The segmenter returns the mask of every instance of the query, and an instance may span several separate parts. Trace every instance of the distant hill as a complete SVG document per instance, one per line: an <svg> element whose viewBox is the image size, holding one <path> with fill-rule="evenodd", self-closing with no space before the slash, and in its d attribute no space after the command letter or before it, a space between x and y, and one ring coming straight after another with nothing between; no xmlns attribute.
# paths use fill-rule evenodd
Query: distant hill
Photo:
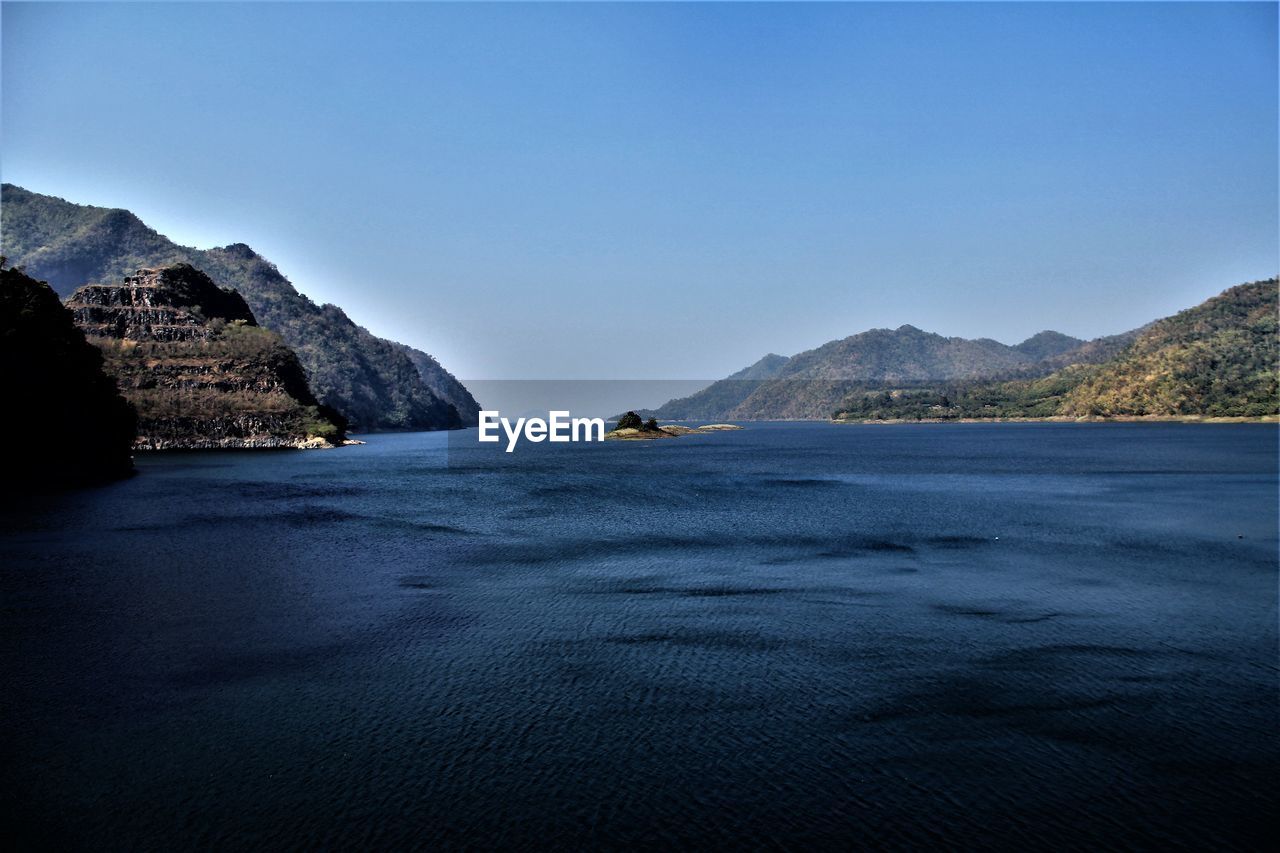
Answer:
<svg viewBox="0 0 1280 853"><path fill-rule="evenodd" d="M835 341L791 357L772 356L689 397L669 402L653 412L661 420L694 419L743 420L762 419L828 419L845 396L868 383L885 384L1016 376L1048 373L1054 368L1044 360L1079 354L1081 359L1091 359L1087 343L1057 332L1044 331L1013 347L994 340L946 337L905 325L896 329L875 329Z"/></svg>
<svg viewBox="0 0 1280 853"><path fill-rule="evenodd" d="M1194 414L1212 416L1276 414L1280 401L1277 381L1280 358L1277 317L1280 282L1274 279L1239 285L1195 307L1150 325L1122 354L1085 373L1075 388L1067 395L1061 413L1067 415L1173 415Z"/></svg>
<svg viewBox="0 0 1280 853"><path fill-rule="evenodd" d="M464 426L475 425L478 421L480 406L468 389L434 358L426 353L404 344L395 344L407 356L416 368L423 384L437 397L455 408Z"/></svg>
<svg viewBox="0 0 1280 853"><path fill-rule="evenodd" d="M84 484L127 476L132 470L131 450L135 433L135 411L117 390L114 380L104 372L102 356L74 324L72 316L49 286L13 268L0 270L0 378L7 404L3 423L9 452L5 464L5 480L29 488L58 487Z"/></svg>
<svg viewBox="0 0 1280 853"><path fill-rule="evenodd" d="M770 379L778 375L785 367L789 360L788 357L770 353L751 365L731 375L728 379L749 381Z"/></svg>
<svg viewBox="0 0 1280 853"><path fill-rule="evenodd" d="M1153 323L1132 335L1100 340L1085 355L1108 355L1096 363L1075 363L1038 378L1006 381L932 382L868 385L852 390L838 406L838 417L849 420L1056 417L1202 416L1207 417L1254 417L1280 414L1280 330L1278 324L1280 282L1272 279L1239 285L1195 307Z"/></svg>
<svg viewBox="0 0 1280 853"><path fill-rule="evenodd" d="M129 211L80 205L4 183L0 211L0 249L14 264L47 281L64 297L85 283L112 283L140 268L157 268L185 262L207 273L217 284L238 290L263 326L278 333L297 354L318 399L345 415L356 430L449 429L473 423L478 406L467 390L430 356L392 341L380 339L350 320L338 306L316 304L298 292L276 267L242 243L203 251L177 245L148 227Z"/></svg>
<svg viewBox="0 0 1280 853"><path fill-rule="evenodd" d="M1013 348L1034 361L1040 361L1078 349L1086 341L1054 331L1048 330L1040 332L1015 346Z"/></svg>
<svg viewBox="0 0 1280 853"><path fill-rule="evenodd" d="M344 425L339 417L321 407L310 390L299 361L275 333L259 326L245 301L236 292L220 289L206 274L184 263L160 269L143 269L115 284L88 284L75 291L65 305L88 340L102 350L105 369L138 413L136 448L148 450L220 448L267 448L325 446L342 442Z"/></svg>
<svg viewBox="0 0 1280 853"><path fill-rule="evenodd" d="M663 420L714 419L723 417L724 412L732 411L756 390L763 381L777 376L789 360L785 356L769 354L753 364L731 375L688 397L674 399L655 410L645 410L642 414L646 417L654 417Z"/></svg>

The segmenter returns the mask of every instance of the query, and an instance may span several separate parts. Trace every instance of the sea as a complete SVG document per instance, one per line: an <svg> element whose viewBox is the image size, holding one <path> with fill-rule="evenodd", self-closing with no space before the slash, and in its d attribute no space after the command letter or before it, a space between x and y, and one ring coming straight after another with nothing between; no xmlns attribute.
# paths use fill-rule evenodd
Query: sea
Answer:
<svg viewBox="0 0 1280 853"><path fill-rule="evenodd" d="M474 431L367 435L367 445L324 451L166 453L140 456L133 479L59 495L5 494L0 525L0 666L4 834L16 850L361 849L1025 849L1060 848L1257 849L1272 841L1280 807L1280 699L1277 664L1278 428L1259 424L906 424L748 423L743 430L644 442L478 445Z"/></svg>

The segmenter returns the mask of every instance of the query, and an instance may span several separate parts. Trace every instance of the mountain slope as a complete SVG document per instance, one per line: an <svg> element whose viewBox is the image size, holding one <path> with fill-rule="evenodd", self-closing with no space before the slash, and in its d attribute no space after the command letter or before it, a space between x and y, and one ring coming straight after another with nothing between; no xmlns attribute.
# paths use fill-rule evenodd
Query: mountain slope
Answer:
<svg viewBox="0 0 1280 853"><path fill-rule="evenodd" d="M1279 408L1277 379L1280 359L1277 313L1280 303L1277 279L1241 284L1195 307L1154 323L1118 357L1085 374L1064 400L1061 415L1197 415L1218 416L1275 414Z"/></svg>
<svg viewBox="0 0 1280 853"><path fill-rule="evenodd" d="M686 399L671 401L654 412L659 418L740 420L763 419L827 419L850 391L867 383L909 383L930 380L956 380L1050 372L1051 367L1037 368L1042 352L1058 355L1084 345L1082 341L1054 332L1043 332L1014 348L990 339L949 338L905 325L897 329L875 329L835 341L772 363L772 373L747 382L735 374Z"/></svg>
<svg viewBox="0 0 1280 853"><path fill-rule="evenodd" d="M1088 355L1111 354L1097 363L1077 363L1035 379L957 383L920 383L900 387L878 386L853 389L840 404L838 417L849 420L1062 417L1125 417L1158 416L1254 417L1280 414L1280 333L1278 322L1280 283L1273 279L1236 286L1200 305L1153 323L1131 335L1105 339Z"/></svg>
<svg viewBox="0 0 1280 853"><path fill-rule="evenodd" d="M103 352L104 367L139 414L136 447L140 449L259 448L324 446L342 441L342 427L317 405L297 358L274 333L258 326L247 304L236 292L220 289L207 275L189 265L180 264L161 269L141 269L118 284L88 284L74 291L66 306L84 335Z"/></svg>
<svg viewBox="0 0 1280 853"><path fill-rule="evenodd" d="M1035 361L1039 361L1066 353L1076 349L1087 342L1052 330L1046 330L1035 334L1012 348Z"/></svg>
<svg viewBox="0 0 1280 853"><path fill-rule="evenodd" d="M753 364L687 397L674 399L655 410L646 410L640 413L645 417L654 417L664 420L717 419L738 406L758 388L763 381L777 376L789 360L784 356L769 354Z"/></svg>
<svg viewBox="0 0 1280 853"><path fill-rule="evenodd" d="M0 270L0 378L8 403L5 418L6 445L12 449L5 463L5 476L25 487L56 487L90 483L129 475L132 469L131 449L135 432L135 412L120 394L113 379L104 372L102 356L74 324L72 316L49 286L13 269Z"/></svg>
<svg viewBox="0 0 1280 853"><path fill-rule="evenodd" d="M456 410L464 426L475 425L478 421L480 406L468 389L434 358L428 354L407 345L396 344L415 366L422 382L434 395Z"/></svg>
<svg viewBox="0 0 1280 853"><path fill-rule="evenodd" d="M263 326L278 333L297 354L317 397L346 416L354 428L366 430L393 429L448 429L474 422L468 413L479 407L460 384L443 382L439 375L449 376L430 356L412 359L403 345L378 338L350 320L342 310L332 305L317 305L297 291L278 269L243 243L204 251L180 246L155 232L128 211L78 205L5 183L0 210L0 247L15 265L23 265L33 275L46 279L64 297L82 284L116 281L138 269L186 262L210 275L217 284L238 290ZM446 397L432 391L433 383L449 390Z"/></svg>

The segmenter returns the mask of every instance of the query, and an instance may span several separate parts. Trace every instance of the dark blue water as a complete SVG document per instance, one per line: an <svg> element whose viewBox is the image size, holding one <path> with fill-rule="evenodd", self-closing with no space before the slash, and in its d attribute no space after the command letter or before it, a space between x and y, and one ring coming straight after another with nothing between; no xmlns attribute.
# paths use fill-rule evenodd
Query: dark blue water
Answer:
<svg viewBox="0 0 1280 853"><path fill-rule="evenodd" d="M991 846L1252 846L1275 823L1280 782L1277 685L1277 431L1273 426L1095 425L840 426L795 423L659 442L470 449L445 434L374 436L367 446L328 452L151 456L132 481L61 497L9 500L0 536L5 834L29 846L85 849L409 845L611 847L727 844L795 848L841 844Z"/></svg>

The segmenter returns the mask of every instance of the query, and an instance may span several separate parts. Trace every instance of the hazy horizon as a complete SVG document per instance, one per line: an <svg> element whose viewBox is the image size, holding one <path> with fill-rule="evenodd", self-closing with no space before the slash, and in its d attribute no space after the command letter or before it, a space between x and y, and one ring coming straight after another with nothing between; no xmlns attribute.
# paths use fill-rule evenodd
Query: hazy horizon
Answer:
<svg viewBox="0 0 1280 853"><path fill-rule="evenodd" d="M126 208L173 241L202 248L242 241L275 263L303 294L341 306L358 324L431 353L460 379L721 378L773 351L786 356L873 328L917 327L938 334L1016 343L1046 328L1087 339L1129 330L1278 269L1276 15L1274 4L1006 5L602 5L498 6L379 4L84 6L3 4L3 180L77 203Z"/></svg>

